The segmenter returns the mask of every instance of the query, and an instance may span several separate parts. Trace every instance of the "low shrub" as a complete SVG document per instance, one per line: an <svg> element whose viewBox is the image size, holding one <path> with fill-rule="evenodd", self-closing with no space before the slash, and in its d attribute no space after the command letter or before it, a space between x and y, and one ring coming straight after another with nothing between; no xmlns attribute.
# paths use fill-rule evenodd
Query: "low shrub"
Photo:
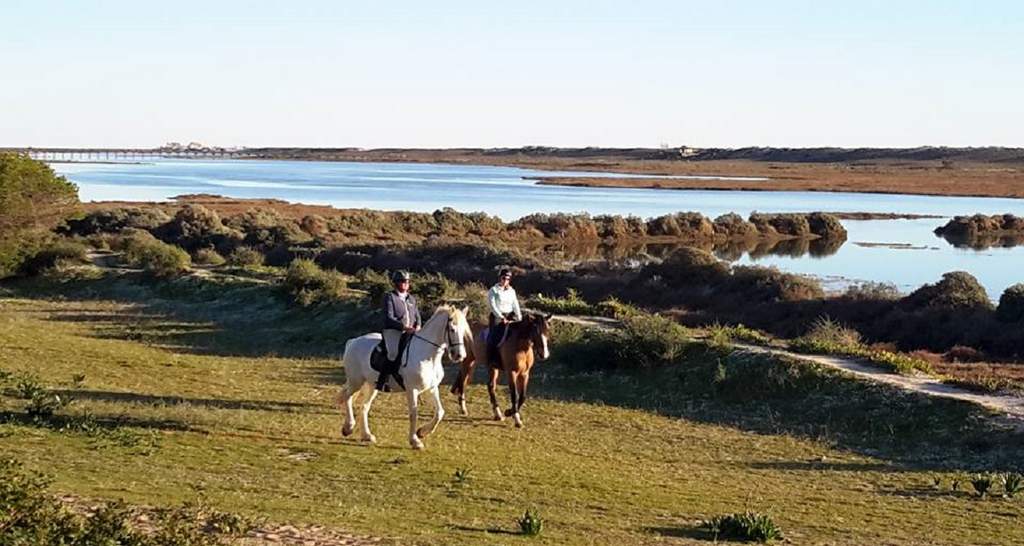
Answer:
<svg viewBox="0 0 1024 546"><path fill-rule="evenodd" d="M1009 498L1014 498L1020 491L1024 490L1024 475L1018 473L1012 472L1003 474L1000 480L1004 490L1004 494Z"/></svg>
<svg viewBox="0 0 1024 546"><path fill-rule="evenodd" d="M164 546L172 545L217 546L223 543L222 538L239 537L249 532L258 522L238 515L216 511L200 503L187 503L177 508L157 510L148 519L145 532L134 525L139 512L120 503L109 503L83 515L67 507L49 491L52 479L39 473L25 470L20 463L12 459L0 460L0 543L7 545L27 545L34 544Z"/></svg>
<svg viewBox="0 0 1024 546"><path fill-rule="evenodd" d="M692 339L687 330L672 319L652 314L642 314L625 318L622 322L622 328L612 333L615 347L614 355L619 367L629 367L652 368L673 363L679 359Z"/></svg>
<svg viewBox="0 0 1024 546"><path fill-rule="evenodd" d="M666 283L688 285L699 283L714 285L728 278L729 272L729 266L710 253L696 248L688 247L682 247L671 254L660 264L651 267L653 271L662 277Z"/></svg>
<svg viewBox="0 0 1024 546"><path fill-rule="evenodd" d="M215 248L222 251L226 251L236 246L242 237L241 233L226 226L216 212L200 205L189 204L179 209L172 220L152 231L156 237L166 242L177 245L191 251L201 248Z"/></svg>
<svg viewBox="0 0 1024 546"><path fill-rule="evenodd" d="M768 268L756 266L734 266L732 270L732 278L730 282L729 289L741 294L750 301L801 301L824 298L824 292L819 283L814 279L800 275L782 272L774 268Z"/></svg>
<svg viewBox="0 0 1024 546"><path fill-rule="evenodd" d="M543 519L533 510L528 509L521 518L520 517L517 521L521 534L532 537L537 536L543 531Z"/></svg>
<svg viewBox="0 0 1024 546"><path fill-rule="evenodd" d="M80 218L68 220L60 232L74 235L85 236L104 234L117 234L128 228L152 230L172 220L172 218L160 208L152 207L139 208L134 206L91 211Z"/></svg>
<svg viewBox="0 0 1024 546"><path fill-rule="evenodd" d="M642 310L634 306L620 301L616 298L612 296L596 304L593 309L597 315L621 320L639 315L644 313Z"/></svg>
<svg viewBox="0 0 1024 546"><path fill-rule="evenodd" d="M1024 321L1024 283L1018 283L1006 289L1001 296L999 302L997 309L997 317L1004 322L1019 322Z"/></svg>
<svg viewBox="0 0 1024 546"><path fill-rule="evenodd" d="M958 345L953 347L943 355L944 361L956 363L965 363L982 362L986 360L984 353L971 347Z"/></svg>
<svg viewBox="0 0 1024 546"><path fill-rule="evenodd" d="M49 270L67 265L86 263L87 246L77 241L61 238L38 251L22 263L18 273L31 276L37 275Z"/></svg>
<svg viewBox="0 0 1024 546"><path fill-rule="evenodd" d="M227 263L232 266L239 267L262 266L264 262L264 255L260 252L250 247L242 246L234 249L229 255L227 259Z"/></svg>
<svg viewBox="0 0 1024 546"><path fill-rule="evenodd" d="M772 340L770 336L762 331L750 328L741 324L737 325L723 325L717 322L707 327L708 337L709 341L714 345L719 346L724 346L734 341L739 341L759 345L769 345Z"/></svg>
<svg viewBox="0 0 1024 546"><path fill-rule="evenodd" d="M537 310L564 315L590 315L597 314L594 307L581 298L575 289L569 288L566 296L560 298L556 297L548 297L538 293L527 300L526 305Z"/></svg>
<svg viewBox="0 0 1024 546"><path fill-rule="evenodd" d="M380 302L385 294L394 288L387 272L366 268L357 272L352 282L352 286L367 293L367 299L370 305L377 306Z"/></svg>
<svg viewBox="0 0 1024 546"><path fill-rule="evenodd" d="M995 481L992 475L986 474L977 474L971 477L970 482L976 494L980 497L985 497L991 489Z"/></svg>
<svg viewBox="0 0 1024 546"><path fill-rule="evenodd" d="M756 226L762 234L776 234L793 237L809 237L812 233L810 223L807 215L801 214L763 214L757 212L750 214L749 221Z"/></svg>
<svg viewBox="0 0 1024 546"><path fill-rule="evenodd" d="M852 347L860 345L861 337L858 332L839 323L826 316L822 316L814 321L808 331L803 337L807 340L819 344L846 347Z"/></svg>
<svg viewBox="0 0 1024 546"><path fill-rule="evenodd" d="M193 262L200 265L213 266L219 266L226 263L226 259L215 250L212 248L203 248L196 251L193 255Z"/></svg>
<svg viewBox="0 0 1024 546"><path fill-rule="evenodd" d="M861 282L849 286L842 295L842 298L859 301L893 301L899 299L902 295L896 286L888 283L874 282Z"/></svg>
<svg viewBox="0 0 1024 546"><path fill-rule="evenodd" d="M123 261L128 265L141 268L154 277L163 278L172 278L188 272L191 266L191 259L188 253L179 247L162 242L142 232L133 234L124 241Z"/></svg>
<svg viewBox="0 0 1024 546"><path fill-rule="evenodd" d="M971 309L989 309L993 307L986 291L974 276L964 271L947 272L942 276L941 280L934 284L927 284L919 288L901 300L901 304L905 307L914 309L919 308L933 308L954 310Z"/></svg>
<svg viewBox="0 0 1024 546"><path fill-rule="evenodd" d="M310 260L300 259L292 261L288 268L282 286L299 305L306 306L322 303L329 303L339 301L344 295L346 288L346 281L340 273L323 270Z"/></svg>
<svg viewBox="0 0 1024 546"><path fill-rule="evenodd" d="M765 543L783 539L783 533L770 515L748 512L717 516L702 523L702 527L714 536L714 540L722 539L744 541L753 541Z"/></svg>

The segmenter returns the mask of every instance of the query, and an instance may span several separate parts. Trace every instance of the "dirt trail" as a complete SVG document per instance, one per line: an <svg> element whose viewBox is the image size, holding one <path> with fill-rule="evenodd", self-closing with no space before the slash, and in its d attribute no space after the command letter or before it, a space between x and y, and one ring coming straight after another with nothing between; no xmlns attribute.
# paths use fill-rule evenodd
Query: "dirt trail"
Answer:
<svg viewBox="0 0 1024 546"><path fill-rule="evenodd" d="M907 376L892 373L855 358L825 355L815 355L796 353L783 349L766 347L734 342L732 345L744 351L772 354L815 363L846 372L863 379L887 384L899 388L932 396L955 399L973 403L1001 414L1012 421L1015 426L1024 427L1024 398L1011 395L983 394L946 384L935 378L923 375ZM605 330L615 328L619 322L612 319L601 317L559 315L553 318L556 320Z"/></svg>

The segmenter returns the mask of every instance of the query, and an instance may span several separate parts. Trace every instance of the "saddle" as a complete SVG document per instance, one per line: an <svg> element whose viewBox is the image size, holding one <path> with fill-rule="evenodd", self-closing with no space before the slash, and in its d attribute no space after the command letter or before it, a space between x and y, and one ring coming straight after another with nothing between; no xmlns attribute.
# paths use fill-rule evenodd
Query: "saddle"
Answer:
<svg viewBox="0 0 1024 546"><path fill-rule="evenodd" d="M486 328L482 331L482 335L487 352L487 360L491 367L496 368L502 368L500 347L508 336L509 330L508 325L503 328L499 325ZM500 339L496 339L496 335L500 335Z"/></svg>

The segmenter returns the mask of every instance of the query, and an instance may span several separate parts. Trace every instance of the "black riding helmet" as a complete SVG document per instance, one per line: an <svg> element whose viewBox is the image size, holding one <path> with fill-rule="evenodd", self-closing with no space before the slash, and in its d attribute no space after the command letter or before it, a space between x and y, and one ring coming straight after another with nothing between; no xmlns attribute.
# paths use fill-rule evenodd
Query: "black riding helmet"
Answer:
<svg viewBox="0 0 1024 546"><path fill-rule="evenodd" d="M503 278L507 277L511 280L512 274L511 270L507 268L502 268L499 272L498 276L499 280Z"/></svg>
<svg viewBox="0 0 1024 546"><path fill-rule="evenodd" d="M397 270L391 274L391 280L393 284L397 284L402 282L411 280L410 274L406 271L402 270Z"/></svg>

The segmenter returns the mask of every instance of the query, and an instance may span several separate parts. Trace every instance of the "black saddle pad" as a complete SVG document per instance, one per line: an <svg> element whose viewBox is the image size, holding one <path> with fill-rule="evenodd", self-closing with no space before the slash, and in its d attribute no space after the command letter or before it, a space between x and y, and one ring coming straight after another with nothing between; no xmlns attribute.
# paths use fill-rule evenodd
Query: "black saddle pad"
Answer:
<svg viewBox="0 0 1024 546"><path fill-rule="evenodd" d="M374 349L370 357L370 366L374 371L381 372L386 364L386 351L383 340L374 348Z"/></svg>

